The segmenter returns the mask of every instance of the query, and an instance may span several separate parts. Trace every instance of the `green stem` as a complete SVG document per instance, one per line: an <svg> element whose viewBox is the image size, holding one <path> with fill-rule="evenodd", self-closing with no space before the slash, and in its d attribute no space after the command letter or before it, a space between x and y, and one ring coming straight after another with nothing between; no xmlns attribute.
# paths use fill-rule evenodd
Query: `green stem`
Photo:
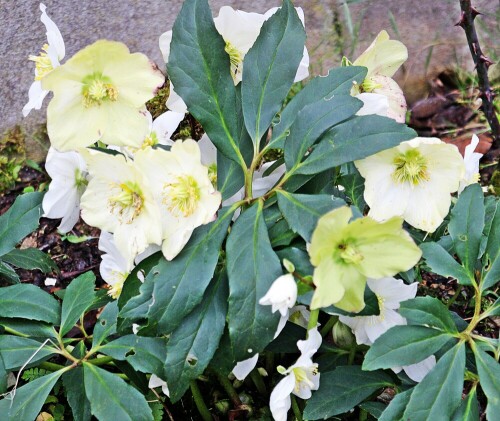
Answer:
<svg viewBox="0 0 500 421"><path fill-rule="evenodd" d="M338 320L338 316L331 316L327 323L324 325L320 332L322 337L325 337L330 331Z"/></svg>
<svg viewBox="0 0 500 421"><path fill-rule="evenodd" d="M316 310L311 310L308 324L307 328L308 332L309 330L317 327L319 313L319 309L314 309Z"/></svg>
<svg viewBox="0 0 500 421"><path fill-rule="evenodd" d="M352 365L354 361L355 356L357 348L356 344L353 344L350 349L349 352L348 361L348 365Z"/></svg>
<svg viewBox="0 0 500 421"><path fill-rule="evenodd" d="M237 392L234 388L232 384L226 376L218 372L214 371L218 379L218 380L222 387L223 387L233 403L234 407L238 407L242 405L242 403Z"/></svg>
<svg viewBox="0 0 500 421"><path fill-rule="evenodd" d="M38 364L39 367L45 369L45 370L54 372L59 370L62 369L66 368L66 366L49 362L42 362Z"/></svg>
<svg viewBox="0 0 500 421"><path fill-rule="evenodd" d="M27 338L30 336L25 334L24 334L13 329L8 327L9 326L3 326L3 327L5 331L6 332L16 336Z"/></svg>
<svg viewBox="0 0 500 421"><path fill-rule="evenodd" d="M251 371L250 376L256 387L258 391L261 395L266 395L267 392L265 384L258 370L256 368Z"/></svg>
<svg viewBox="0 0 500 421"><path fill-rule="evenodd" d="M291 394L292 409L296 419L296 421L303 421L302 415L296 399L295 395Z"/></svg>
<svg viewBox="0 0 500 421"><path fill-rule="evenodd" d="M87 360L87 362L96 366L99 366L107 364L115 360L112 357L106 356L107 357L103 357L92 359Z"/></svg>
<svg viewBox="0 0 500 421"><path fill-rule="evenodd" d="M362 409L360 409L359 417L359 421L366 421L368 416L368 415L367 411L366 411Z"/></svg>
<svg viewBox="0 0 500 421"><path fill-rule="evenodd" d="M471 334L474 329L481 319L481 301L482 297L481 295L481 291L478 285L474 283L475 299L475 303L474 314L467 328L463 333L467 336Z"/></svg>
<svg viewBox="0 0 500 421"><path fill-rule="evenodd" d="M201 394L201 392L195 380L190 381L190 387L197 409L204 421L213 421L212 416L205 403Z"/></svg>

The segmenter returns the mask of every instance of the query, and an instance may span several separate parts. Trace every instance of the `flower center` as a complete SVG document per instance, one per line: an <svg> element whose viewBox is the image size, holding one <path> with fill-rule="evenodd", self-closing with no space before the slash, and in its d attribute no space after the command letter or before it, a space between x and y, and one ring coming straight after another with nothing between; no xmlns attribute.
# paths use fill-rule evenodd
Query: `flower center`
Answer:
<svg viewBox="0 0 500 421"><path fill-rule="evenodd" d="M99 106L106 101L116 101L118 97L118 91L109 78L99 73L95 73L85 77L82 82L83 83L82 92L84 107Z"/></svg>
<svg viewBox="0 0 500 421"><path fill-rule="evenodd" d="M347 243L343 243L338 245L338 249L340 250L340 257L345 263L352 264L357 264L361 262L364 258L362 254L354 247L351 245Z"/></svg>
<svg viewBox="0 0 500 421"><path fill-rule="evenodd" d="M318 374L317 364L315 364L311 367L306 368L302 367L296 367L292 370L295 376L295 385L294 390L297 394L299 392L300 388L305 386L309 389L312 389L314 387L314 383L312 381L308 376L308 370L313 376Z"/></svg>
<svg viewBox="0 0 500 421"><path fill-rule="evenodd" d="M226 41L225 51L229 55L231 67L231 74L234 80L236 78L236 74L242 70L241 66L243 61L243 57L240 51L235 47L228 41Z"/></svg>
<svg viewBox="0 0 500 421"><path fill-rule="evenodd" d="M126 182L119 184L118 187L120 189L119 193L109 198L109 203L112 213L118 216L121 222L130 223L140 214L144 204L144 196L138 184L127 180Z"/></svg>
<svg viewBox="0 0 500 421"><path fill-rule="evenodd" d="M147 149L148 147L152 147L158 144L159 142L156 132L152 131L150 135L146 137L141 146L141 149Z"/></svg>
<svg viewBox="0 0 500 421"><path fill-rule="evenodd" d="M78 168L76 168L75 171L75 186L79 192L84 190L88 184L88 181L86 177L87 173L82 171Z"/></svg>
<svg viewBox="0 0 500 421"><path fill-rule="evenodd" d="M417 149L411 149L403 153L402 153L395 157L393 162L396 168L393 173L392 176L395 181L399 183L403 183L408 182L414 185L417 185L422 182L429 180L428 167L427 169L428 164L427 160Z"/></svg>
<svg viewBox="0 0 500 421"><path fill-rule="evenodd" d="M385 298L379 295L380 294L375 294L378 302L380 312L378 318L381 322L382 321L385 319Z"/></svg>
<svg viewBox="0 0 500 421"><path fill-rule="evenodd" d="M382 88L384 86L383 85L369 78L366 78L362 83L359 88L361 93L365 92L368 93L372 92L376 89Z"/></svg>
<svg viewBox="0 0 500 421"><path fill-rule="evenodd" d="M189 175L177 177L176 182L164 185L165 190L163 203L167 205L169 211L173 213L178 217L181 213L185 218L193 214L201 197L200 189L197 182L193 176Z"/></svg>
<svg viewBox="0 0 500 421"><path fill-rule="evenodd" d="M47 43L42 46L42 50L38 56L30 55L28 60L35 62L35 81L39 81L46 75L52 71L53 69L52 63L48 55L48 49L49 47Z"/></svg>
<svg viewBox="0 0 500 421"><path fill-rule="evenodd" d="M128 275L128 274L121 272L116 271L112 271L111 275L112 275L113 279L115 282L111 286L108 291L107 294L114 299L118 299L122 291L124 283Z"/></svg>
<svg viewBox="0 0 500 421"><path fill-rule="evenodd" d="M208 166L208 176L210 181L214 188L217 188L217 165L218 164L214 163Z"/></svg>

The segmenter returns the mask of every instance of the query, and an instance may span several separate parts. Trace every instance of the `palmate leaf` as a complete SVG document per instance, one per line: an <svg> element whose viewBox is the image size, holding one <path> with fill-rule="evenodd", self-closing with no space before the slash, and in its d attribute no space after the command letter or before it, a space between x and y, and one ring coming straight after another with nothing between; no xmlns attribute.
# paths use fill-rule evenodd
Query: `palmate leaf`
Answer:
<svg viewBox="0 0 500 421"><path fill-rule="evenodd" d="M271 309L258 303L259 299L265 295L273 281L277 279L282 273L280 262L270 243L262 212L263 202L259 200L243 212L234 224L228 238L226 247L227 257L227 267L230 293L229 298L228 323L234 355L237 361L248 359L256 353L261 351L272 339L276 330L279 318L278 314L272 314Z"/></svg>
<svg viewBox="0 0 500 421"><path fill-rule="evenodd" d="M284 148L285 139L288 135L289 129L296 119L299 113L307 106L326 98L332 98L338 96L349 96L354 82L364 80L367 70L366 68L353 66L349 67L342 67L330 70L328 75L316 77L309 81L303 89L296 95L292 99L281 113L279 121L273 128L272 136L267 148Z"/></svg>
<svg viewBox="0 0 500 421"><path fill-rule="evenodd" d="M363 369L368 370L373 370L381 368L390 368L396 366L403 366L418 363L438 351L450 341L454 339L452 335L442 331L421 326L395 326L379 337L371 347L365 356L363 364Z"/></svg>
<svg viewBox="0 0 500 421"><path fill-rule="evenodd" d="M243 112L246 128L254 144L258 143L270 125L274 117L279 110L293 83L302 56L306 36L304 28L295 9L289 0L284 0L281 8L262 25L258 38L245 56L244 63L244 75L241 88Z"/></svg>
<svg viewBox="0 0 500 421"><path fill-rule="evenodd" d="M58 271L58 267L49 255L35 248L30 248L26 249L15 249L2 256L1 260L22 269L32 270L37 269L45 273L48 273L54 271Z"/></svg>
<svg viewBox="0 0 500 421"><path fill-rule="evenodd" d="M282 190L278 190L278 205L284 216L293 230L301 235L307 242L311 241L312 232L316 227L318 219L324 214L331 210L339 207L345 205L345 201L330 195L315 195L293 194Z"/></svg>
<svg viewBox="0 0 500 421"><path fill-rule="evenodd" d="M463 388L463 383L465 367L465 342L460 342L444 354L439 360L431 372L414 388L402 418L414 421L422 421L448 419L460 405Z"/></svg>
<svg viewBox="0 0 500 421"><path fill-rule="evenodd" d="M218 261L221 245L227 234L228 227L235 209L227 207L221 209L217 218L214 222L197 228L194 232L189 242L177 257L171 261L162 260L153 270L153 276L145 281L154 283L153 292L154 300L150 306L148 316L149 322L158 326L158 331L165 334L170 333L180 325L188 314L201 302L204 293L213 276Z"/></svg>
<svg viewBox="0 0 500 421"><path fill-rule="evenodd" d="M474 270L479 254L482 234L484 226L485 211L484 204L484 197L481 186L476 183L467 187L460 195L456 204L452 209L450 221L448 225L448 229L454 244L454 248L470 277L474 278Z"/></svg>
<svg viewBox="0 0 500 421"><path fill-rule="evenodd" d="M0 288L0 317L17 318L44 321L58 326L60 318L60 306L58 301L49 294L34 285L28 284L18 284L7 287Z"/></svg>
<svg viewBox="0 0 500 421"><path fill-rule="evenodd" d="M237 91L230 73L230 64L229 57L225 51L225 43L222 37L216 30L207 0L186 0L174 24L167 71L176 91L183 99L187 105L190 113L200 122L209 137L221 153L241 166L246 168L244 157L252 153L253 149L250 139L246 136L242 136L241 104L238 97Z"/></svg>
<svg viewBox="0 0 500 421"><path fill-rule="evenodd" d="M61 320L60 335L63 336L72 329L76 322L92 304L95 298L95 294L94 290L95 286L95 275L90 271L74 279L67 288L63 299Z"/></svg>
<svg viewBox="0 0 500 421"><path fill-rule="evenodd" d="M383 150L397 146L402 142L416 137L416 133L405 125L397 123L392 119L375 115L357 116L335 126L326 133L311 153L298 167L296 174L310 175L353 161L365 158Z"/></svg>
<svg viewBox="0 0 500 421"><path fill-rule="evenodd" d="M390 375L382 371L368 372L364 371L358 366L341 366L332 371L321 374L321 378L320 387L307 402L304 414L304 418L309 420L326 419L335 415L347 412L379 389L393 385L393 380Z"/></svg>
<svg viewBox="0 0 500 421"><path fill-rule="evenodd" d="M101 421L153 421L152 412L145 398L141 393L118 376L91 364L83 362L85 393L90 404L92 414Z"/></svg>
<svg viewBox="0 0 500 421"><path fill-rule="evenodd" d="M38 227L39 219L42 213L41 204L44 193L34 192L32 193L27 193L17 197L14 203L7 212L0 216L0 257L15 248L16 244Z"/></svg>
<svg viewBox="0 0 500 421"><path fill-rule="evenodd" d="M228 293L227 276L224 271L219 273L205 292L202 303L194 309L177 329L172 332L168 341L164 365L165 379L170 386L170 398L173 403L181 398L189 386L191 380L195 379L204 372L218 347L223 333L226 319Z"/></svg>
<svg viewBox="0 0 500 421"><path fill-rule="evenodd" d="M9 421L34 420L37 416L48 395L61 375L70 369L65 368L44 376L26 384L16 390L15 395L6 395L0 402L0 412L2 420Z"/></svg>

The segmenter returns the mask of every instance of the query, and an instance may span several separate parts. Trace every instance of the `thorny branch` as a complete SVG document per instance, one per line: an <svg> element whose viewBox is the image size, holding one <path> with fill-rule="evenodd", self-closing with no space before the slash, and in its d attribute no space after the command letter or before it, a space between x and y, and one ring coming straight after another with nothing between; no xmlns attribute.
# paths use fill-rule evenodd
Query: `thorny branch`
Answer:
<svg viewBox="0 0 500 421"><path fill-rule="evenodd" d="M493 103L494 93L490 85L488 74L488 67L494 63L488 57L484 55L481 49L474 24L474 20L479 13L471 4L471 0L460 0L461 14L460 20L456 25L462 27L465 32L478 77L478 83L481 94L482 103L481 107L490 126L493 138L493 142L496 147L500 147L500 124L496 115Z"/></svg>

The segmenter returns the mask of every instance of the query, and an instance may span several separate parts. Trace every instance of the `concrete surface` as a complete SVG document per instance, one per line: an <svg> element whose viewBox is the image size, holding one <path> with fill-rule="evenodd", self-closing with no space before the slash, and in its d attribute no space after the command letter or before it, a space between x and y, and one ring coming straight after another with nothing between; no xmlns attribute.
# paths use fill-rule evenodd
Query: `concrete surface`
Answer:
<svg viewBox="0 0 500 421"><path fill-rule="evenodd" d="M389 18L391 12L394 17L402 41L408 46L410 55L406 75L400 75L400 81L410 86L417 80L423 80L425 63L430 47L434 45L429 68L434 69L459 64L471 67L471 61L462 29L452 26L459 18L458 0L348 0L348 6L343 5L344 0L296 0L294 5L303 7L306 15L306 27L308 34L308 45L314 64L312 74L324 73L331 65L338 63L342 54L349 54L350 58L355 58L370 42L381 29L386 29L395 37ZM183 0L45 0L48 14L59 27L66 44L66 58L71 57L76 51L100 38L114 39L126 43L131 50L145 53L157 63L161 63L161 55L158 46L158 35L171 28ZM30 54L37 54L46 40L44 27L40 20L39 2L32 0L0 0L0 129L0 133L16 124L21 124L29 134L46 119L44 110L32 112L26 119L22 118L21 109L27 101L29 87L33 79L34 64L26 60ZM474 0L474 5L485 14L481 17L482 37L490 55L499 58L499 21L500 9L498 0ZM262 12L279 4L279 0L211 0L210 4L215 15L221 6L226 5L248 11ZM354 28L359 25L359 37L355 46L349 32L349 18Z"/></svg>

